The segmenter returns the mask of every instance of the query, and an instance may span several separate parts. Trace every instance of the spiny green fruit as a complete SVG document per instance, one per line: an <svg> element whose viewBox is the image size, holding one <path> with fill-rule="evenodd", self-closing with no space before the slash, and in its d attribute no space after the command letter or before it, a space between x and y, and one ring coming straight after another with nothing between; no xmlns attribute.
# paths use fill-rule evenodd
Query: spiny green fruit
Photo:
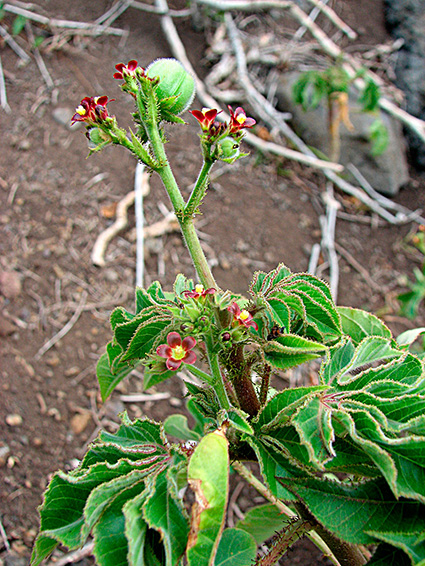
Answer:
<svg viewBox="0 0 425 566"><path fill-rule="evenodd" d="M167 111L173 114L179 114L186 110L192 102L195 95L195 82L193 77L184 68L180 62L175 59L168 58L159 59L150 64L146 70L146 76L150 78L158 77L160 79L156 89L156 93L160 102L171 97L177 97L169 102L172 104L167 104Z"/></svg>
<svg viewBox="0 0 425 566"><path fill-rule="evenodd" d="M222 161L229 163L233 163L240 155L239 143L233 138L228 136L218 142L219 152L218 158Z"/></svg>

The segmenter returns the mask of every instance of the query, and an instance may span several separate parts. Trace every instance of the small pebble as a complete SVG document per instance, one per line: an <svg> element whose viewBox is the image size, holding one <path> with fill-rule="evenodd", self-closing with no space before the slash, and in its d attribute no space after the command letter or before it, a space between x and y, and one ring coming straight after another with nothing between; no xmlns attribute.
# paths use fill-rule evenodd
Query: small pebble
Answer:
<svg viewBox="0 0 425 566"><path fill-rule="evenodd" d="M20 414L10 414L8 415L7 415L5 420L8 425L12 427L22 425L23 420Z"/></svg>

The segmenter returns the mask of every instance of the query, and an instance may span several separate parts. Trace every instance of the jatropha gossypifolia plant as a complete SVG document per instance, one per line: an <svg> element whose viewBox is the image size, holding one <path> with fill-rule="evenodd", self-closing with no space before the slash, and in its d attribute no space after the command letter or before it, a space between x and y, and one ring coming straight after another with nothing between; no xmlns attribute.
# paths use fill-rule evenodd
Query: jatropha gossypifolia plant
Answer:
<svg viewBox="0 0 425 566"><path fill-rule="evenodd" d="M71 549L81 547L91 534L94 541L94 556L99 566L242 566L275 564L291 545L306 533L336 565L425 565L425 402L424 371L421 359L409 351L414 331L394 339L384 323L366 311L334 305L327 283L306 273L293 273L282 263L270 272L255 272L246 297L218 288L198 240L194 221L207 191L210 171L216 161L232 163L243 156L239 147L245 131L256 123L242 108L230 109L230 122L219 122L217 109L192 110L192 116L199 122L203 164L190 196L185 200L178 186L164 150L166 122L185 123L179 115L190 107L194 94L194 80L175 59L159 59L144 69L134 61L116 66L115 78L122 81L121 89L135 99L134 129L126 132L109 112L107 96L82 99L72 121L85 123L92 153L112 144L124 146L151 171L159 175L172 204L197 275L196 283L179 273L172 291L164 291L159 282L137 289L134 314L118 306L111 314L113 336L96 368L104 401L135 366L143 366L145 389L171 378L181 369L197 378L188 382L187 408L194 418L192 429L184 415L174 414L161 423L144 418L133 421L124 413L116 433L102 431L75 470L53 475L40 508L41 526L30 564L39 565L60 543ZM252 507L234 527L226 528L230 469L239 473L269 501ZM273 372L295 367L316 359L317 384L276 391L273 387ZM244 462L257 462L259 474L254 475Z"/></svg>

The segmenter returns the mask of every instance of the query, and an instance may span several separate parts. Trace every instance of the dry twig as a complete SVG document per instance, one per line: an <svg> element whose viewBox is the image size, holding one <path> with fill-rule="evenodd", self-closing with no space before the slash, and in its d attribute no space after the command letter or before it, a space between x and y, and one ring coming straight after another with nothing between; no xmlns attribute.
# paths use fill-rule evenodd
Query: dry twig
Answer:
<svg viewBox="0 0 425 566"><path fill-rule="evenodd" d="M6 87L1 58L0 56L0 104L3 109L6 113L10 113L11 109L9 105L7 100Z"/></svg>
<svg viewBox="0 0 425 566"><path fill-rule="evenodd" d="M49 73L42 57L39 50L35 45L35 39L31 24L28 20L25 24L25 27L29 41L33 46L34 56L36 63L44 80L46 84L49 89L54 89L54 83Z"/></svg>
<svg viewBox="0 0 425 566"><path fill-rule="evenodd" d="M34 357L36 361L40 360L43 355L61 339L70 331L77 321L84 309L84 306L88 295L87 291L84 290L81 295L81 299L79 304L76 310L71 318L65 326L47 342L40 348Z"/></svg>
<svg viewBox="0 0 425 566"><path fill-rule="evenodd" d="M0 25L0 36L2 36L11 49L17 54L24 63L28 63L31 59L29 55L25 52L13 38L4 27Z"/></svg>
<svg viewBox="0 0 425 566"><path fill-rule="evenodd" d="M66 565L81 561L84 558L93 554L94 546L94 542L90 542L81 548L75 551L69 553L64 556L58 560L54 562L52 561L48 563L48 566L66 566Z"/></svg>
<svg viewBox="0 0 425 566"><path fill-rule="evenodd" d="M70 29L76 31L80 34L96 35L107 34L121 36L126 36L127 32L124 30L83 22L72 21L46 17L29 10L7 3L2 6L4 11L25 17L27 20L36 22L54 29L55 28L61 28Z"/></svg>

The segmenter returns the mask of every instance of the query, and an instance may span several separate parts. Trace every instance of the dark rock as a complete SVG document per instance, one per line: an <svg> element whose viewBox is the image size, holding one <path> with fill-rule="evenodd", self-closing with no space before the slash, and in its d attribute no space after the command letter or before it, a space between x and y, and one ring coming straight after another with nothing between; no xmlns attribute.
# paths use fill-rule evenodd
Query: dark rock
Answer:
<svg viewBox="0 0 425 566"><path fill-rule="evenodd" d="M340 127L340 155L339 162L345 165L353 163L369 183L377 190L389 196L396 195L400 187L407 183L409 179L407 163L405 153L405 143L400 122L381 111L379 116L387 129L389 139L387 148L381 155L373 156L371 152L371 144L369 138L369 129L377 116L360 111L360 105L357 101L358 94L354 89L350 92L349 103L350 119L354 127L353 131L349 131L342 123ZM315 110L305 112L302 107L293 101L292 90L293 84L301 74L297 72L290 72L283 75L276 93L278 100L278 108L283 111L289 111L292 115L292 124L299 135L307 144L316 148L326 155L329 155L329 141L327 133L327 106L324 100Z"/></svg>
<svg viewBox="0 0 425 566"><path fill-rule="evenodd" d="M395 70L397 86L405 93L406 101L406 110L414 116L425 120L425 2L421 0L385 0L385 14L387 25L392 36L396 39L403 38L404 44L398 53ZM418 168L425 170L425 143L415 134L407 130L407 133L413 161Z"/></svg>

